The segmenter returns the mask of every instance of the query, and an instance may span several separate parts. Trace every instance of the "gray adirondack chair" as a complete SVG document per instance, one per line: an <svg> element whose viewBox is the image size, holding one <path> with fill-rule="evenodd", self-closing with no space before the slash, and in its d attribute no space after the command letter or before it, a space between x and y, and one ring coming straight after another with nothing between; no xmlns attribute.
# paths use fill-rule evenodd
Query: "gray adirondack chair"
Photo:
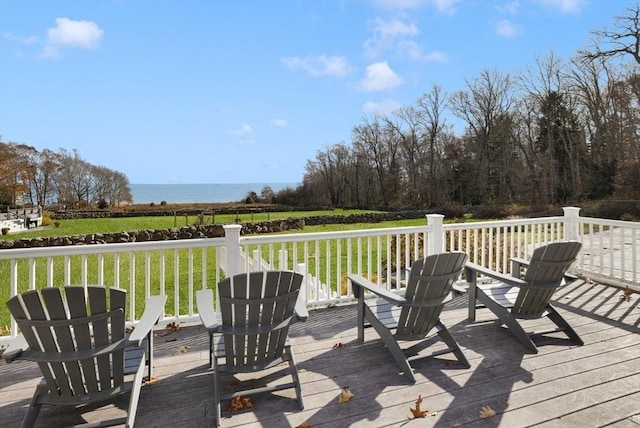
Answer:
<svg viewBox="0 0 640 428"><path fill-rule="evenodd" d="M306 319L308 315L304 303L298 299L303 276L290 271L268 271L234 275L221 281L218 285L221 313L215 313L213 309L213 290L207 289L199 290L196 295L198 310L201 320L208 332L210 341L210 365L213 369L214 397L216 408L216 424L220 425L221 415L221 401L243 396L294 388L300 408L304 408L302 392L298 372L288 336L289 326L298 321ZM219 377L221 372L238 373L259 372L276 366L287 361L292 379L291 382L243 390L239 389L230 394L222 394L219 385Z"/></svg>
<svg viewBox="0 0 640 428"><path fill-rule="evenodd" d="M130 335L125 332L125 309L126 291L114 288L108 289L98 286L65 286L63 295L61 287L44 288L39 291L29 291L11 298L7 304L22 334L2 355L7 362L20 359L37 362L44 378L37 387L22 423L22 427L30 427L34 425L42 405L78 406L100 401L107 401L125 393L131 393L126 417L104 421L98 424L86 424L77 426L110 426L123 424L133 428L145 364L148 368L148 377L152 376L152 329L162 314L166 296L154 296L147 300L145 311L137 326Z"/></svg>
<svg viewBox="0 0 640 428"><path fill-rule="evenodd" d="M357 312L358 342L364 342L364 329L368 322L381 338L405 376L412 382L416 381L411 364L412 361L452 353L464 367L469 369L470 365L459 346L444 324L440 320L440 314L446 302L451 300L453 285L461 273L467 260L467 255L460 252L452 252L432 255L422 259L415 260L412 265L404 295L381 288L360 275L349 275L354 295L358 299ZM448 347L425 355L418 353L432 334L436 332ZM409 348L400 347L399 341L419 342ZM382 299L365 299L365 291L371 292Z"/></svg>
<svg viewBox="0 0 640 428"><path fill-rule="evenodd" d="M580 346L584 343L577 333L556 310L550 302L555 291L566 282L576 278L566 273L575 260L581 248L581 243L573 241L552 243L535 249L529 261L518 258L512 259L510 275L497 272L472 263L467 264L465 276L469 284L469 320L474 321L477 307L485 307L491 310L528 350L537 354L538 350L531 337L557 332L563 332L574 342ZM556 328L532 332L526 332L517 319L533 319L547 317L556 324ZM526 268L525 275L521 278L521 271ZM494 279L488 282L484 279Z"/></svg>

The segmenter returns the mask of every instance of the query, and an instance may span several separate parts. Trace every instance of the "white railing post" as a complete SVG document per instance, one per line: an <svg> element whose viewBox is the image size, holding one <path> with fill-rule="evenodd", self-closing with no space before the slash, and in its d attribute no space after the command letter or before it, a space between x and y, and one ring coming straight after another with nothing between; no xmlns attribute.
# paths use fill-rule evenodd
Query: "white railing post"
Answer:
<svg viewBox="0 0 640 428"><path fill-rule="evenodd" d="M229 277L241 273L240 268L240 244L239 242L242 226L237 224L223 225L225 232L225 244L227 255L227 264L225 272L226 276Z"/></svg>
<svg viewBox="0 0 640 428"><path fill-rule="evenodd" d="M564 215L564 230L565 228L564 236L565 240L579 240L579 223L578 221L580 209L579 207L563 207Z"/></svg>
<svg viewBox="0 0 640 428"><path fill-rule="evenodd" d="M303 275L303 283L301 291L303 296L304 302L307 303L309 299L309 285L310 287L308 276L307 267L305 263L299 263L295 265L295 272L299 273Z"/></svg>
<svg viewBox="0 0 640 428"><path fill-rule="evenodd" d="M427 245L428 253L427 255L437 254L445 251L445 244L444 239L445 233L443 227L443 220L445 216L440 214L426 214L428 225L432 227L428 234L428 241Z"/></svg>

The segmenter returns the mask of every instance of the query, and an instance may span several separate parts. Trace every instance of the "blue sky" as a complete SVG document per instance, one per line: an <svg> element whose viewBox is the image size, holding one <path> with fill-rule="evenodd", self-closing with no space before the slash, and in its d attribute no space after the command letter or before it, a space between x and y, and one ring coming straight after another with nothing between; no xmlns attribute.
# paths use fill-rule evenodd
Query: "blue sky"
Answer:
<svg viewBox="0 0 640 428"><path fill-rule="evenodd" d="M83 160L125 173L132 183L300 183L308 160L314 160L318 150L351 140L351 129L376 113L389 113L400 105L412 105L436 83L449 93L465 89L465 79L471 80L483 70L497 69L508 74L532 65L551 51L565 59L589 44L589 30L611 27L615 16L621 15L635 0L233 0L87 0L63 1L1 0L0 5L0 133L3 142L21 142L42 150L77 149Z"/></svg>

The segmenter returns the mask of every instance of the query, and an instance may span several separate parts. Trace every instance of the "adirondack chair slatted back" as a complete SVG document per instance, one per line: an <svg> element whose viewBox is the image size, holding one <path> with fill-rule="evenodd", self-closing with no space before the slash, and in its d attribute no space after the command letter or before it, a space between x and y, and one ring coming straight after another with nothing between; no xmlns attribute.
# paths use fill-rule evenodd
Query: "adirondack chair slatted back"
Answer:
<svg viewBox="0 0 640 428"><path fill-rule="evenodd" d="M410 338L422 337L430 332L438 321L446 299L449 295L455 282L464 268L468 256L461 252L452 252L432 255L425 258L414 261L409 276L405 297L409 303L403 306L401 312L396 333L397 338Z"/></svg>
<svg viewBox="0 0 640 428"><path fill-rule="evenodd" d="M66 286L62 294L60 287L45 288L39 291L29 291L11 298L7 304L31 350L42 352L39 356L31 357L38 362L51 395L61 397L76 397L109 390L117 387L124 382L124 348L125 326L125 309L126 291L92 286ZM105 352L97 357L82 358L83 351L97 350L104 347Z"/></svg>
<svg viewBox="0 0 640 428"><path fill-rule="evenodd" d="M536 318L542 316L554 293L561 284L567 271L575 260L581 248L581 243L573 241L552 243L538 248L534 251L523 279L530 285L521 287L511 312L516 316L524 318Z"/></svg>
<svg viewBox="0 0 640 428"><path fill-rule="evenodd" d="M300 274L288 271L269 271L267 272L252 272L248 274L241 274L222 280L218 285L220 300L222 326L225 348L225 365L234 367L236 371L252 371L265 366L282 356L289 328L303 278Z"/></svg>

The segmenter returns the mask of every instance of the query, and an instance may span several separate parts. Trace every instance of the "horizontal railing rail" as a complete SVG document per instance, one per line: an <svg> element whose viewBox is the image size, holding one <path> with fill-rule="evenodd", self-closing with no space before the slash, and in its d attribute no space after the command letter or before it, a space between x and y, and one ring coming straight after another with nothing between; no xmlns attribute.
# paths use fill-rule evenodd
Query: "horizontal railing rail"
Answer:
<svg viewBox="0 0 640 428"><path fill-rule="evenodd" d="M529 219L443 224L443 215L428 215L425 224L421 226L369 229L348 231L240 236L241 225L225 225L225 237L132 243L11 249L0 250L0 344L17 334L17 327L4 304L10 297L28 290L70 284L84 285L93 284L126 289L129 294L127 320L133 324L143 312L145 299L152 294L164 294L168 296L163 322L197 320L194 292L200 288L213 288L225 276L253 270L278 269L294 270L305 274L303 296L308 305L322 305L345 302L352 299L347 276L352 273L366 276L375 283L388 289L403 287L406 273L415 259L445 250L466 252L470 261L507 273L511 257L528 257L535 247L554 241L574 239L583 243L583 249L574 267L576 273L603 283L631 287L638 291L640 270L638 263L640 223L578 217L579 208L565 208L564 216Z"/></svg>

